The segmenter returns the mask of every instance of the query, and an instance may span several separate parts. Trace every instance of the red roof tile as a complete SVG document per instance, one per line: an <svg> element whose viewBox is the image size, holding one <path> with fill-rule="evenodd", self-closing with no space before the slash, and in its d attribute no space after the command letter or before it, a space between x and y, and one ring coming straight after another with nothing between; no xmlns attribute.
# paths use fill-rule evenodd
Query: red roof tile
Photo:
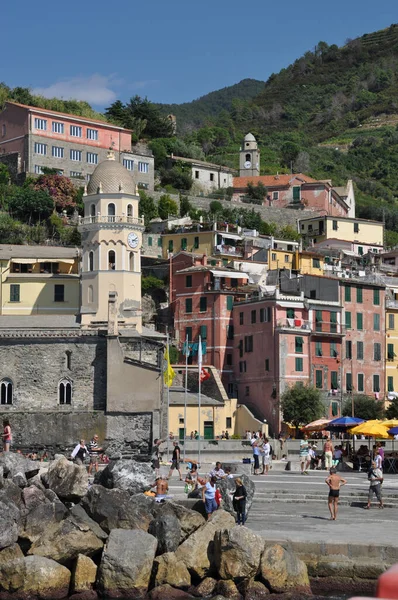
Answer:
<svg viewBox="0 0 398 600"><path fill-rule="evenodd" d="M267 175L263 176L241 177L235 177L233 180L233 188L246 188L249 182L255 185L260 182L264 184L267 187L287 186L296 181L303 183L314 183L318 181L304 174L293 174Z"/></svg>

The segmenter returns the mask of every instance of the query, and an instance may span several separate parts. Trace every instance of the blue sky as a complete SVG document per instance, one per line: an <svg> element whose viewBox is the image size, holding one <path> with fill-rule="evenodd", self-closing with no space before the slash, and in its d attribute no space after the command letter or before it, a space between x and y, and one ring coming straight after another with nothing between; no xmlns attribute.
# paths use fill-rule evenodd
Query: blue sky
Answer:
<svg viewBox="0 0 398 600"><path fill-rule="evenodd" d="M17 2L6 2L2 11L2 59L0 65L0 79L9 85L29 87L46 96L85 99L99 110L117 99L128 100L132 95L139 94L157 102L178 103L192 100L211 91L230 85L248 77L264 80L273 72L278 72L321 40L342 45L346 39L387 27L398 20L397 0L334 0L330 3L323 0L198 0L126 0L119 3L102 0L68 0L62 3L51 0L21 0Z"/></svg>

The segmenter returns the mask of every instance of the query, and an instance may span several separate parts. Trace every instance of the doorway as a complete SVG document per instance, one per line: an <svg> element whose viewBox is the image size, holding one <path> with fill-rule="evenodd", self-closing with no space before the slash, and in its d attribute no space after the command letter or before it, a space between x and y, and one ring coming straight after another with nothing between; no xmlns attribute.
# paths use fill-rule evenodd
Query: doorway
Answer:
<svg viewBox="0 0 398 600"><path fill-rule="evenodd" d="M205 421L204 424L204 439L208 439L210 440L214 439L214 423L211 421Z"/></svg>

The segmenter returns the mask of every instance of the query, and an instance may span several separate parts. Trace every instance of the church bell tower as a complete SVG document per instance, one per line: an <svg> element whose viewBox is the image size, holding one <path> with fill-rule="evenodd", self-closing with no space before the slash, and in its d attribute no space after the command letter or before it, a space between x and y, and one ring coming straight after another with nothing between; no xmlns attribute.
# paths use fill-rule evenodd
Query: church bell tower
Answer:
<svg viewBox="0 0 398 600"><path fill-rule="evenodd" d="M255 177L260 175L260 154L255 137L249 132L245 137L240 152L240 160L239 177Z"/></svg>

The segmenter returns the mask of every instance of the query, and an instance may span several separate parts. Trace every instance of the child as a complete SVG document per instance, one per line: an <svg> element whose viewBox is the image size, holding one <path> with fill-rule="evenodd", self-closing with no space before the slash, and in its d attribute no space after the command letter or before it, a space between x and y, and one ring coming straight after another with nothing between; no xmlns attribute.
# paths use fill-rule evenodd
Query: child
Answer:
<svg viewBox="0 0 398 600"><path fill-rule="evenodd" d="M347 482L337 474L336 468L332 467L330 470L330 475L325 481L329 487L329 492L328 503L329 509L331 516L330 520L336 520L337 516L339 494L341 486L346 484Z"/></svg>

